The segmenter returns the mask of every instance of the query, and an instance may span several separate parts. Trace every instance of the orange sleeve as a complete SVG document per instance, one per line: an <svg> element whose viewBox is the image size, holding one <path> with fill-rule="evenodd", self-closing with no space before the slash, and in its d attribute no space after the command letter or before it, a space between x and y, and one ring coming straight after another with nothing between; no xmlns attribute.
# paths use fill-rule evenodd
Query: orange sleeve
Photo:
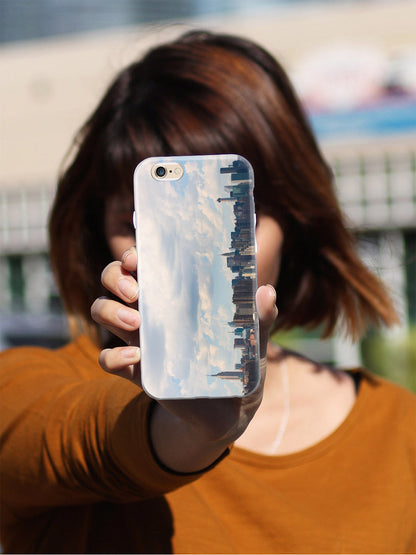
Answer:
<svg viewBox="0 0 416 555"><path fill-rule="evenodd" d="M188 476L176 475L160 467L153 456L148 438L148 417L151 399L133 384L115 376L110 376L99 370L98 363L86 362L75 349L64 354L36 348L20 348L0 353L0 387L2 402L0 430L1 442L0 465L2 476L1 494L3 503L20 514L32 507L45 508L60 505L84 504L101 500L123 502L147 498L169 491L195 479L198 474Z"/></svg>

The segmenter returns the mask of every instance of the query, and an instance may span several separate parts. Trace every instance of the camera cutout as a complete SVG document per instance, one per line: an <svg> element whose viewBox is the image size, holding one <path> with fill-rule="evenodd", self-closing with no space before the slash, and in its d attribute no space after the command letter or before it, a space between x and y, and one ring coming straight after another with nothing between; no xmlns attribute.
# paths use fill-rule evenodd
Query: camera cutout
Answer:
<svg viewBox="0 0 416 555"><path fill-rule="evenodd" d="M161 180L178 180L182 177L184 172L183 167L179 163L175 162L168 162L164 164L159 163L153 166L151 172L154 179Z"/></svg>
<svg viewBox="0 0 416 555"><path fill-rule="evenodd" d="M158 166L155 170L156 177L157 176L161 178L165 176L166 172L166 168L165 168L162 166Z"/></svg>

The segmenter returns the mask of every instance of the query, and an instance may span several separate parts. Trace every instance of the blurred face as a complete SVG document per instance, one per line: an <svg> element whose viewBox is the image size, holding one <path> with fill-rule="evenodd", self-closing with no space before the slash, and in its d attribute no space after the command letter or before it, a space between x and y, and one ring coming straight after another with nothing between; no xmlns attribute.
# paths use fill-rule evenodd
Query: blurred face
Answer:
<svg viewBox="0 0 416 555"><path fill-rule="evenodd" d="M280 269L281 254L281 250L283 242L283 236L282 231L278 223L270 216L258 214L257 217L256 238L257 242L257 257L258 285L270 284L275 285L277 281ZM107 207L105 217L105 231L108 244L115 260L120 260L124 252L135 244L135 236L132 218L133 208L130 199L114 198L109 201Z"/></svg>
<svg viewBox="0 0 416 555"><path fill-rule="evenodd" d="M280 270L281 253L283 242L283 234L279 225L275 219L270 216L258 214L257 217L256 236L257 246L257 266L258 286L267 284L276 285Z"/></svg>
<svg viewBox="0 0 416 555"><path fill-rule="evenodd" d="M111 252L115 260L120 260L124 252L135 245L135 232L133 222L133 208L132 201L129 199L115 197L109 200L106 207L104 225L106 238Z"/></svg>

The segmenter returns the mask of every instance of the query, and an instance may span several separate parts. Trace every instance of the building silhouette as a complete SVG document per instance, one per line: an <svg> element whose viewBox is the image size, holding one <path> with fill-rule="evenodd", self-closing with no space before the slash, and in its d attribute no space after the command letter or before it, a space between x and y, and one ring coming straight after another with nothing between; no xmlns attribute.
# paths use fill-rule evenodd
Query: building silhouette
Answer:
<svg viewBox="0 0 416 555"><path fill-rule="evenodd" d="M235 306L233 319L228 323L234 336L233 348L239 353L237 362L233 371L225 370L213 375L223 380L237 380L241 382L244 392L249 391L257 382L257 364L258 366L256 336L257 316L255 306L256 274L256 265L254 239L253 218L251 207L253 201L250 186L250 177L245 163L238 160L228 166L220 169L220 173L229 175L231 183L224 186L224 192L229 194L218 198L217 203L232 203L234 219L234 229L230 234L230 251L221 254L226 258L226 266L233 275L231 282L233 291L232 302Z"/></svg>

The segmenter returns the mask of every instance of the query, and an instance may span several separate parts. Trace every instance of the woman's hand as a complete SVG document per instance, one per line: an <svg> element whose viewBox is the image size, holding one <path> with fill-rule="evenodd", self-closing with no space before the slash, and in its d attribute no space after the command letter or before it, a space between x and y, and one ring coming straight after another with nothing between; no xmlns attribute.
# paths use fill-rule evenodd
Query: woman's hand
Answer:
<svg viewBox="0 0 416 555"><path fill-rule="evenodd" d="M254 393L242 398L170 400L158 401L152 413L152 418L150 426L152 443L157 456L167 467L180 472L191 472L200 470L210 465L224 452L225 448L242 434L253 417L261 402L266 368L266 353L269 330L277 315L275 290L272 286L266 285L258 289L256 299L260 325L260 353L261 383ZM99 361L105 371L119 375L141 386L139 338L140 316L136 308L138 296L138 285L132 274L136 271L137 255L134 247L124 253L121 261L109 264L102 273L102 282L105 287L128 305L104 298L97 299L92 306L91 311L93 319L123 340L128 346L102 350Z"/></svg>
<svg viewBox="0 0 416 555"><path fill-rule="evenodd" d="M140 325L140 315L137 309L138 291L138 285L132 274L136 271L137 263L136 249L132 247L123 254L121 261L115 261L106 266L102 273L101 280L104 287L125 302L129 306L104 297L96 299L91 308L92 318L98 323L123 340L127 346L110 349L105 349L100 353L99 362L102 368L109 373L114 373L135 383L141 387L141 379L139 366L140 356L138 329Z"/></svg>

